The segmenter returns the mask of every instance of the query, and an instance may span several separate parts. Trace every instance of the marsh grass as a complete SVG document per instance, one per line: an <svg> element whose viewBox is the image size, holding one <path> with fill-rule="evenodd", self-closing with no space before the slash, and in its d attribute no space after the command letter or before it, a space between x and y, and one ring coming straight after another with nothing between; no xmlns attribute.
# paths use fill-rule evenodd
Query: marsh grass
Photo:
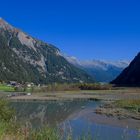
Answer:
<svg viewBox="0 0 140 140"><path fill-rule="evenodd" d="M115 102L115 105L121 108L125 108L126 109L135 111L140 112L140 99L131 100L133 99L129 100L131 99L127 100L120 100Z"/></svg>
<svg viewBox="0 0 140 140"><path fill-rule="evenodd" d="M1 122L0 125L0 140L94 140L89 133L86 135L84 135L84 134L78 137L79 138L74 138L70 133L66 135L65 134L60 132L59 130L55 128L51 128L47 126L43 128L34 130L29 128L25 128L20 126L11 125L10 123Z"/></svg>

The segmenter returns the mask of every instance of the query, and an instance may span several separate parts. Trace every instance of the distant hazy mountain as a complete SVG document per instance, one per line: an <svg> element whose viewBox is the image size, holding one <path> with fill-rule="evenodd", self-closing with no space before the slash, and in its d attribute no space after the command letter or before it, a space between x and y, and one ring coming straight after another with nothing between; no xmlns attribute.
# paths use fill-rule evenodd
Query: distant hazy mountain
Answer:
<svg viewBox="0 0 140 140"><path fill-rule="evenodd" d="M138 53L138 54L126 69L124 69L122 73L114 80L112 82L110 82L119 86L140 86L140 53Z"/></svg>
<svg viewBox="0 0 140 140"><path fill-rule="evenodd" d="M91 82L94 80L87 73L69 63L61 54L59 50L59 49L52 45L39 40L32 37L27 34L16 28L15 28L2 19L0 19L0 80L3 81L13 80L21 82L24 81L39 83L65 82Z"/></svg>
<svg viewBox="0 0 140 140"><path fill-rule="evenodd" d="M95 81L104 82L109 82L116 78L122 71L125 68L129 65L129 61L110 61L98 60L86 61L78 60L77 58L65 55L63 56L72 64L78 67L83 69L84 70L89 74L97 80Z"/></svg>

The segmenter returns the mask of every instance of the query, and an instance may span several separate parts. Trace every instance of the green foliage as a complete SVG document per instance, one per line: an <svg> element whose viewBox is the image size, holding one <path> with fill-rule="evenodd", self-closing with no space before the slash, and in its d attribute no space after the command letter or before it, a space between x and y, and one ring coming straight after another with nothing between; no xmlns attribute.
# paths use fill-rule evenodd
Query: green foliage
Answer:
<svg viewBox="0 0 140 140"><path fill-rule="evenodd" d="M14 110L11 108L10 107L8 101L4 100L5 99L0 99L0 121L2 121L9 122L14 116Z"/></svg>
<svg viewBox="0 0 140 140"><path fill-rule="evenodd" d="M55 91L72 91L87 90L107 90L116 89L112 87L113 86L109 84L105 84L103 85L99 83L92 83L94 84L90 83L92 84L88 83L81 84L79 83L61 83L63 84L57 83L52 83L54 84L49 84L42 86L39 87L35 86L31 88L33 89L30 89L30 91L39 93L40 92Z"/></svg>
<svg viewBox="0 0 140 140"><path fill-rule="evenodd" d="M99 83L95 83L93 84L82 84L78 87L82 90L108 90L112 88L112 86L108 84L103 84L103 85Z"/></svg>
<svg viewBox="0 0 140 140"><path fill-rule="evenodd" d="M8 140L6 139L11 140L65 140L63 139L68 140L74 140L73 136L70 134L69 134L65 136L65 134L64 133L60 133L59 130L58 130L54 128L46 127L38 130L34 130L26 127L26 128L18 126L14 125L16 126L9 124L11 123L0 122L0 140ZM84 135L80 136L77 138L74 139L77 140L92 140L92 137L88 134L89 135Z"/></svg>
<svg viewBox="0 0 140 140"><path fill-rule="evenodd" d="M35 86L30 90L33 92L40 92L55 91L73 91L80 90L79 85L81 84L75 84L77 83L73 84L69 84L65 83L63 84L57 83L53 83L55 84L49 84L39 87Z"/></svg>
<svg viewBox="0 0 140 140"><path fill-rule="evenodd" d="M8 86L5 84L0 84L0 91L10 92L14 91L14 87L10 86Z"/></svg>
<svg viewBox="0 0 140 140"><path fill-rule="evenodd" d="M0 121L0 140L3 140L7 131L7 129L9 126L10 125L6 122L2 121Z"/></svg>
<svg viewBox="0 0 140 140"><path fill-rule="evenodd" d="M56 129L47 127L44 128L39 130L31 131L31 132L28 137L29 137L30 140L46 140L44 139L49 140L61 140L61 137Z"/></svg>
<svg viewBox="0 0 140 140"><path fill-rule="evenodd" d="M140 100L139 99L131 100L133 99L129 100L120 100L115 102L115 105L119 107L124 108L126 109L135 111L140 112Z"/></svg>

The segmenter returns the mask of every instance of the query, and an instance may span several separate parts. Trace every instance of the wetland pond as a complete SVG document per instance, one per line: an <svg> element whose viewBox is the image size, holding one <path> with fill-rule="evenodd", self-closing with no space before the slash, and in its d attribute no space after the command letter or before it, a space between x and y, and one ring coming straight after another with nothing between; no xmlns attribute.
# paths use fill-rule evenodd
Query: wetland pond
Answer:
<svg viewBox="0 0 140 140"><path fill-rule="evenodd" d="M17 120L22 123L25 124L27 123L31 125L32 128L39 128L45 125L46 124L53 127L55 126L60 128L67 132L71 132L72 133L74 138L83 134L85 134L89 133L92 137L93 139L100 140L138 140L140 139L139 134L139 130L135 128L129 128L126 123L126 125L118 125L119 120L105 121L107 119L105 116L97 115L94 112L95 108L99 106L104 103L99 101L79 100L75 100L71 101L12 101L11 105L15 108L17 115Z"/></svg>

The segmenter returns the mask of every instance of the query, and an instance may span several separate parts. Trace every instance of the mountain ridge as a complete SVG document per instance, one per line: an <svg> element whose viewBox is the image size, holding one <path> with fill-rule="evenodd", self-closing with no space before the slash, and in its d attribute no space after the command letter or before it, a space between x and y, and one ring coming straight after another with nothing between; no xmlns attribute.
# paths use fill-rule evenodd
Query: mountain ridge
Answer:
<svg viewBox="0 0 140 140"><path fill-rule="evenodd" d="M113 61L99 60L93 59L95 60L80 60L75 57L66 55L64 53L64 57L72 64L78 67L83 69L84 70L89 74L95 78L98 82L109 82L116 78L122 71L122 70L128 66L130 62L125 60Z"/></svg>
<svg viewBox="0 0 140 140"><path fill-rule="evenodd" d="M140 72L139 74L140 70L140 52L139 52L136 57L132 60L129 66L123 70L121 74L115 79L110 83L117 85L118 86L140 86Z"/></svg>
<svg viewBox="0 0 140 140"><path fill-rule="evenodd" d="M95 81L87 74L82 70L78 68L77 68L71 64L61 55L60 50L56 47L50 44L44 42L38 39L36 39L29 35L14 27L4 20L0 18L0 64L1 68L0 69L1 73L0 76L0 80L16 80L21 82L23 79L24 83L26 81L31 81L37 83L49 83L58 82L62 83L67 82L91 82ZM5 59L3 58L3 54L5 54ZM15 75L17 76L12 76Z"/></svg>

